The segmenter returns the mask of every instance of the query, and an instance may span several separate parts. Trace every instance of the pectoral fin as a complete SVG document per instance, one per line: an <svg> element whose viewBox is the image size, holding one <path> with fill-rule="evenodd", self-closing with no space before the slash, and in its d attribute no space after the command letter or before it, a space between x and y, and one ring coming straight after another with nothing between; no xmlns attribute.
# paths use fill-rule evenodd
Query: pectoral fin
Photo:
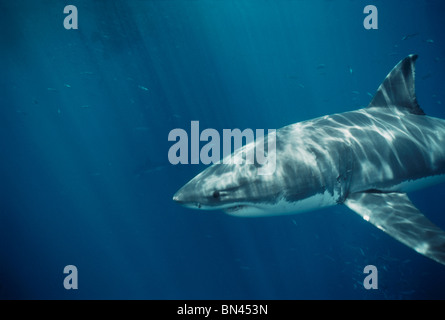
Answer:
<svg viewBox="0 0 445 320"><path fill-rule="evenodd" d="M348 196L344 203L347 206L366 220L396 239L418 252L440 263L445 265L445 232L439 228L426 218L411 202L406 194L402 193L353 193Z"/></svg>

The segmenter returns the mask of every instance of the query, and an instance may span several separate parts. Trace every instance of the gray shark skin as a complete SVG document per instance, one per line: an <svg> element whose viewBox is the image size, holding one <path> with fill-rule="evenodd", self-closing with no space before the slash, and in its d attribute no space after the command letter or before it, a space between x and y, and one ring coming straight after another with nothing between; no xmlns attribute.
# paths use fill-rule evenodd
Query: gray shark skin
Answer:
<svg viewBox="0 0 445 320"><path fill-rule="evenodd" d="M344 204L369 222L416 251L440 263L445 265L445 232L428 220L411 202L406 193L414 190L445 181L445 120L427 116L417 103L414 84L414 65L417 55L410 55L398 63L381 84L369 106L363 109L322 117L289 125L276 131L276 170L269 175L257 175L259 164L225 164L221 161L209 167L186 184L174 195L173 200L189 208L209 210L223 210L230 215L246 217L271 216L281 214L292 214L340 204ZM236 158L242 158L247 148L255 148L257 143L264 143L258 140L235 151L232 156Z"/></svg>

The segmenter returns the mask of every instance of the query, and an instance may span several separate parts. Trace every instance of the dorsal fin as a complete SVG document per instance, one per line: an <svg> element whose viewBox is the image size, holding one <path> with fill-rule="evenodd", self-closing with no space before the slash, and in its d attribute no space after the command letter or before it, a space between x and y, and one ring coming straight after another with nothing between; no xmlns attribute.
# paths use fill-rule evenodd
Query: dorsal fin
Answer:
<svg viewBox="0 0 445 320"><path fill-rule="evenodd" d="M415 93L415 62L418 56L412 54L399 62L386 77L378 89L377 92L368 107L395 108L407 111L413 114L420 115L425 115L424 111L418 105Z"/></svg>

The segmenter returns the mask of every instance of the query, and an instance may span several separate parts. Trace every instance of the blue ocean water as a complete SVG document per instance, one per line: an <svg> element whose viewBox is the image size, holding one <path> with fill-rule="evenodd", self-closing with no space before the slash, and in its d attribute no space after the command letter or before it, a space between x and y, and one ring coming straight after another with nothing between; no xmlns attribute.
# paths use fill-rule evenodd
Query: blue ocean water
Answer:
<svg viewBox="0 0 445 320"><path fill-rule="evenodd" d="M428 115L445 118L445 46L443 34L445 5L442 0L302 1L231 0L99 1L5 1L0 1L0 182L0 298L5 299L445 299L445 267L414 252L363 220L343 205L297 215L252 219L235 218L218 211L194 211L179 206L171 200L175 191L207 166L201 165L171 165L168 161L168 133L176 127L190 131L190 121L199 120L201 129L246 128L274 128L328 114L342 112L366 106L383 79L399 60L412 53L418 53L416 86L418 101ZM445 228L444 184L409 194L414 204L440 227ZM365 30L363 8L370 3L378 8L378 30ZM366 290L363 286L365 265L378 267L378 290ZM78 30L64 29L64 6L75 5L78 11ZM64 289L64 266L75 265L78 271L78 290Z"/></svg>

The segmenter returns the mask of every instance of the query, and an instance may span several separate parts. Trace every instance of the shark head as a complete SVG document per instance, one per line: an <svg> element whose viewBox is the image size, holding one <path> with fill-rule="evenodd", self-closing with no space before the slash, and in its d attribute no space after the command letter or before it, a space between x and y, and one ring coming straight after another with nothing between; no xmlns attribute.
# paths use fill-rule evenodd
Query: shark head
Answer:
<svg viewBox="0 0 445 320"><path fill-rule="evenodd" d="M269 191L261 192L253 192L255 188L258 189L264 188L267 184L267 176L257 175L257 167L253 164L227 164L219 163L211 166L196 176L175 193L173 200L186 207L194 209L209 210L222 210L228 213L234 214L244 211L256 211L260 210L262 205L273 199L274 193L273 188L269 185Z"/></svg>
<svg viewBox="0 0 445 320"><path fill-rule="evenodd" d="M222 210L229 214L239 216L260 216L269 214L268 206L275 202L282 192L283 188L280 184L281 180L276 177L281 174L276 170L276 158L275 149L276 141L275 130L266 137L262 137L245 145L203 171L182 187L173 197L174 201L188 208L206 210ZM267 154L265 158L258 157L262 153ZM267 145L267 152L264 153L264 145Z"/></svg>
<svg viewBox="0 0 445 320"><path fill-rule="evenodd" d="M281 142L286 141L299 130L299 126L286 129L277 135L277 152L281 154L280 159L274 158L263 166L257 162L249 163L241 161L245 150L254 145L248 145L234 152L233 157L234 161L230 163L224 160L214 164L200 173L186 184L173 196L173 200L188 208L204 210L222 210L229 215L244 217L254 217L301 212L328 205L335 204L335 195L333 189L329 190L323 181L319 179L318 171L316 162L312 160L313 155L298 144L299 139L291 139L295 142L290 149L287 144ZM291 157L295 150L300 155ZM268 168L273 170L264 170Z"/></svg>

